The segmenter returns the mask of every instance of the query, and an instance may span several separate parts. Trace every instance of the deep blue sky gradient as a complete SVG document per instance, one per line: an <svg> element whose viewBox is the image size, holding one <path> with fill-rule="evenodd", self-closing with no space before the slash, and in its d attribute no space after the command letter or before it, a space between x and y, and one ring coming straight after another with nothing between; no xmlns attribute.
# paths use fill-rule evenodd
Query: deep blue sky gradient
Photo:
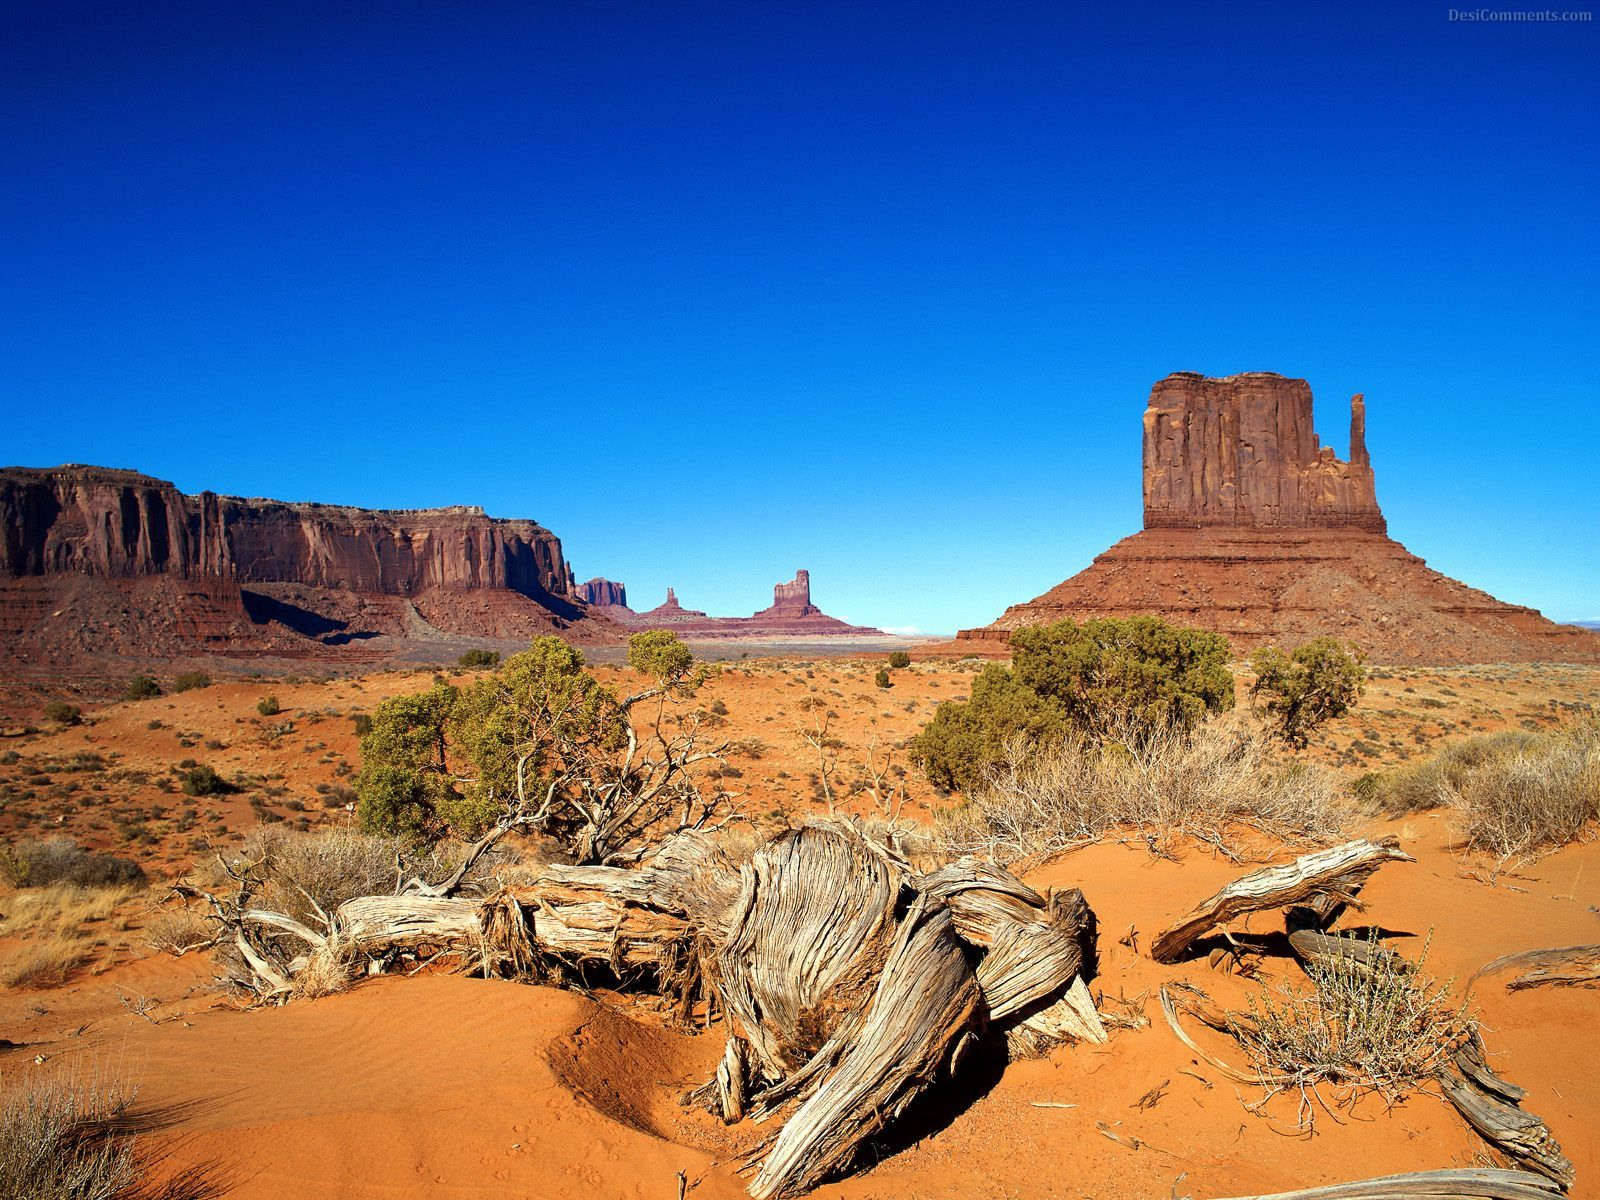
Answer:
<svg viewBox="0 0 1600 1200"><path fill-rule="evenodd" d="M134 467L193 489L395 508L469 502L554 528L579 573L623 579L640 608L674 584L685 604L731 615L753 611L800 565L827 611L861 622L949 633L1047 589L1139 524L1139 420L1151 382L1173 370L1273 370L1311 380L1324 438L1344 453L1349 394L1368 394L1370 447L1392 533L1443 571L1559 618L1600 617L1600 332L1596 308L1600 203L1600 24L1451 23L1447 4L746 4L11 4L0 44L0 329L0 461L36 465L83 461Z"/></svg>

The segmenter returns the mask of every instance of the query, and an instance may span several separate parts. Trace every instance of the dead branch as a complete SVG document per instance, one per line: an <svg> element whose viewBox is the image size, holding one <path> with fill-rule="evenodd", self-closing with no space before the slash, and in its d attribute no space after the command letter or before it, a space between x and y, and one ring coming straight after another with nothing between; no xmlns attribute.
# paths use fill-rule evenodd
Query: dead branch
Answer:
<svg viewBox="0 0 1600 1200"><path fill-rule="evenodd" d="M1564 947L1526 951L1502 956L1484 965L1472 976L1472 980L1512 967L1532 968L1506 983L1508 989L1519 990L1542 985L1575 986L1600 983L1600 945L1575 945Z"/></svg>
<svg viewBox="0 0 1600 1200"><path fill-rule="evenodd" d="M1264 868L1231 882L1165 930L1152 944L1151 955L1158 962L1170 963L1179 960L1194 943L1217 927L1246 913L1304 902L1317 895L1330 895L1350 904L1372 873L1387 861L1414 861L1398 849L1398 842L1391 838L1376 843L1360 839L1305 855L1290 863Z"/></svg>

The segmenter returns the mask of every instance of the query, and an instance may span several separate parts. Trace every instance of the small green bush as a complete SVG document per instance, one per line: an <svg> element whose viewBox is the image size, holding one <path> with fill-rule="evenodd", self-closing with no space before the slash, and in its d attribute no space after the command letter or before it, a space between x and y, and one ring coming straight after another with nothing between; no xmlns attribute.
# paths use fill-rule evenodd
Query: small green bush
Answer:
<svg viewBox="0 0 1600 1200"><path fill-rule="evenodd" d="M890 653L888 660L889 667L896 669L903 669L909 667L911 663L911 659L909 653L905 651L895 651Z"/></svg>
<svg viewBox="0 0 1600 1200"><path fill-rule="evenodd" d="M256 707L259 714L264 717L274 716L282 712L280 703L275 695L268 695L259 700Z"/></svg>
<svg viewBox="0 0 1600 1200"><path fill-rule="evenodd" d="M213 683L212 677L202 671L194 671L180 674L174 678L169 689L174 693L179 693L191 690L207 688Z"/></svg>
<svg viewBox="0 0 1600 1200"><path fill-rule="evenodd" d="M501 662L501 652L482 649L472 649L463 653L458 660L458 666L468 669L491 668L496 666Z"/></svg>
<svg viewBox="0 0 1600 1200"><path fill-rule="evenodd" d="M81 723L82 713L79 707L63 701L51 701L45 705L43 712L46 719L64 726L72 726Z"/></svg>
<svg viewBox="0 0 1600 1200"><path fill-rule="evenodd" d="M889 671L886 667L880 667L875 674L874 681L877 687L881 689L887 689L892 687L892 683Z"/></svg>
<svg viewBox="0 0 1600 1200"><path fill-rule="evenodd" d="M371 732L373 723L371 715L363 713L351 714L351 720L354 733L359 737L364 737Z"/></svg>
<svg viewBox="0 0 1600 1200"><path fill-rule="evenodd" d="M156 697L163 694L159 684L152 676L140 674L132 677L125 688L124 698L130 700L140 700Z"/></svg>
<svg viewBox="0 0 1600 1200"><path fill-rule="evenodd" d="M234 790L210 765L198 764L186 770L181 779L181 788L186 795L200 796L226 794Z"/></svg>
<svg viewBox="0 0 1600 1200"><path fill-rule="evenodd" d="M969 701L940 703L931 722L912 740L911 755L937 789L970 791L1018 744L1032 747L1075 730L1093 740L1141 741L1174 730L1185 733L1207 714L1233 707L1234 693L1227 640L1218 634L1170 625L1157 618L1145 616L1122 619L1095 619L1079 624L1071 620L1018 630L1012 635L1013 665L985 664L974 681Z"/></svg>
<svg viewBox="0 0 1600 1200"><path fill-rule="evenodd" d="M1365 670L1359 653L1333 638L1325 637L1310 641L1288 654L1272 646L1259 649L1251 660L1257 678L1252 687L1252 702L1269 717L1275 734L1292 747L1300 750L1308 744L1310 734L1323 724L1349 711L1360 697L1365 683Z"/></svg>

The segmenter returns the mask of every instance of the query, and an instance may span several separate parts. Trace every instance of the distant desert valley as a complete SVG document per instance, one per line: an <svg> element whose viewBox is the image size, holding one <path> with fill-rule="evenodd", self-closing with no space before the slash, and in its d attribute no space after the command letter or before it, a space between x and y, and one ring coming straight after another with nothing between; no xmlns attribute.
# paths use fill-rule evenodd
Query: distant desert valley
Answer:
<svg viewBox="0 0 1600 1200"><path fill-rule="evenodd" d="M61 1119L60 1143L117 1158L149 1197L550 1198L1223 1198L1550 1197L1600 1195L1600 1085L1591 1054L1600 1018L1600 630L1556 622L1433 570L1388 527L1361 395L1348 401L1348 462L1318 439L1308 381L1260 371L1215 378L1179 371L1122 403L1142 449L1143 522L1081 571L949 639L902 638L827 613L828 580L800 567L757 613L708 615L692 577L646 599L628 591L629 565L585 546L579 575L558 531L470 506L388 511L183 491L130 469L76 464L0 468L0 1086L101 1099L114 1119Z"/></svg>

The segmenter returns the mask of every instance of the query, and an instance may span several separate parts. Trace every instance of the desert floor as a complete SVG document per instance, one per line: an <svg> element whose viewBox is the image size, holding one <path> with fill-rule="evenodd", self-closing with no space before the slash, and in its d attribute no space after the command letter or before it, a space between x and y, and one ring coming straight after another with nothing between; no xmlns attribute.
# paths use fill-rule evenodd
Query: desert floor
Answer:
<svg viewBox="0 0 1600 1200"><path fill-rule="evenodd" d="M743 1184L728 1160L765 1133L680 1107L676 1097L711 1073L722 1039L674 1027L648 1005L629 998L445 976L377 979L324 999L243 1012L213 988L208 961L155 955L143 939L170 879L265 821L312 829L349 822L359 747L352 719L388 696L429 686L430 670L321 681L233 680L184 693L91 708L79 727L0 739L0 842L64 835L141 861L152 883L72 920L83 961L58 987L0 988L0 1073L64 1070L132 1081L145 1102L187 1104L170 1163L217 1160L240 1197L677 1197L680 1171L693 1197L742 1197ZM825 1197L1218 1197L1483 1160L1484 1146L1439 1098L1420 1094L1390 1108L1371 1095L1352 1108L1316 1109L1314 1133L1296 1131L1297 1098L1230 1082L1183 1047L1164 1024L1154 997L1160 983L1188 979L1231 1008L1262 984L1300 978L1289 960L1267 958L1254 982L1198 962L1160 967L1144 953L1149 935L1247 867L1195 846L1166 859L1133 838L1101 842L1028 871L1035 886L1081 886L1100 919L1100 974L1091 986L1109 1011L1153 1018L1147 1026L1114 1030L1109 1045L1064 1047L1035 1062L974 1064L953 1107L931 1106L874 1166L814 1194ZM800 734L822 718L841 741L839 781L904 759L893 747L970 686L978 662L934 660L894 672L889 690L873 684L880 658L730 662L695 701L734 745L729 783L758 823L790 821L819 807L815 755ZM1512 951L1600 940L1600 844L1584 842L1506 871L1461 850L1450 812L1368 822L1358 833L1394 833L1416 860L1380 870L1344 926L1376 925L1413 959L1427 942L1427 972L1464 988L1478 966ZM1309 753L1351 777L1429 752L1451 736L1511 727L1546 728L1584 706L1600 708L1600 669L1516 665L1454 669L1378 668L1359 709L1323 734ZM1600 1173L1600 994L1590 988L1509 992L1494 976L1470 988L1494 1068L1529 1091L1524 1106L1544 1118L1578 1169L1577 1195L1595 1195ZM0 893L0 964L47 935L20 893ZM184 796L176 773L199 762L244 785L228 797ZM905 816L931 821L947 803L911 773ZM1194 1035L1217 1056L1238 1062L1237 1046L1202 1029ZM601 665L596 672L623 687L625 669ZM282 711L263 717L256 704L271 693Z"/></svg>

